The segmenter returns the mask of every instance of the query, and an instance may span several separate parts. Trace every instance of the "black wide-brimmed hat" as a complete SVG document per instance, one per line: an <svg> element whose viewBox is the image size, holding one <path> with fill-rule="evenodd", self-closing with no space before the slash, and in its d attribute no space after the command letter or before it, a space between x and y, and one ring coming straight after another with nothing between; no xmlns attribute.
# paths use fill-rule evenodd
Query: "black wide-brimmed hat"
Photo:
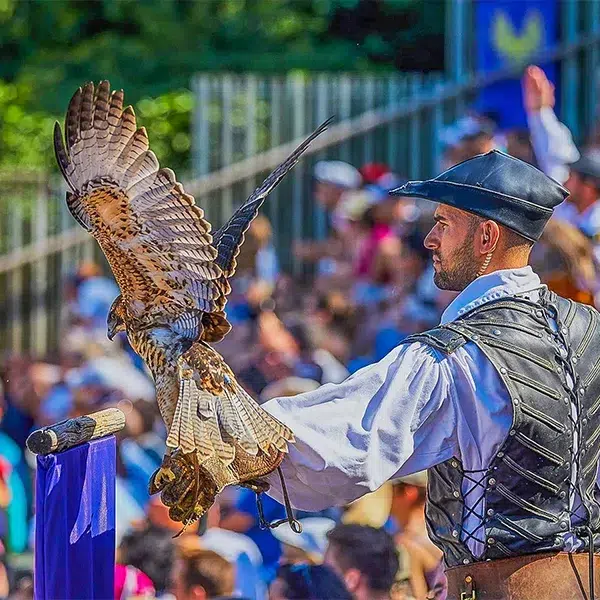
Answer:
<svg viewBox="0 0 600 600"><path fill-rule="evenodd" d="M393 195L423 198L455 207L494 221L509 228L527 239L534 241L538 240L555 207L566 199L569 194L567 190L532 165L496 150L486 153L465 161L449 169L433 179L424 181L411 181L390 192Z"/></svg>

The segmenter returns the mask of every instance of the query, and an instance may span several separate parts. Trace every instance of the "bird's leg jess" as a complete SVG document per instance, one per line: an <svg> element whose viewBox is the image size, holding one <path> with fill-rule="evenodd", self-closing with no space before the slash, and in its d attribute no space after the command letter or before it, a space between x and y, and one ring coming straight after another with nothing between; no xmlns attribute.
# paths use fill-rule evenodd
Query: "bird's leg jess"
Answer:
<svg viewBox="0 0 600 600"><path fill-rule="evenodd" d="M271 523L267 522L264 516L261 494L265 491L269 489L269 484L265 482L256 480L244 483L243 485L252 489L257 495L257 507L259 518L259 525L261 529L273 529L287 522L295 533L301 534L302 530L302 526L299 521L295 519L293 509L290 502L281 467L277 467L282 489L284 504L286 512L286 518L275 521Z"/></svg>

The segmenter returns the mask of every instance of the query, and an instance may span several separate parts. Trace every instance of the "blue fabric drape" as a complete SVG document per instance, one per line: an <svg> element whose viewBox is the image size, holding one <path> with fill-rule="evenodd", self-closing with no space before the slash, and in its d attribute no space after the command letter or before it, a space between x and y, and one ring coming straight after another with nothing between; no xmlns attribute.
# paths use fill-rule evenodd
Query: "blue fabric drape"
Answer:
<svg viewBox="0 0 600 600"><path fill-rule="evenodd" d="M36 498L35 569L35 600L110 599L114 598L116 441L114 435L76 447L57 455L37 456Z"/></svg>

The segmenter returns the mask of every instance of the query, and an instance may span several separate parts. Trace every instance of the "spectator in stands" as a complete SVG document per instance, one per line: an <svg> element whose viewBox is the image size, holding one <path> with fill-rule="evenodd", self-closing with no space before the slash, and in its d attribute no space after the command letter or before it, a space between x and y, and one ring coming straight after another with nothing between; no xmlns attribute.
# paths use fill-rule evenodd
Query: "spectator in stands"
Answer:
<svg viewBox="0 0 600 600"><path fill-rule="evenodd" d="M337 525L328 534L329 545L325 554L324 563L329 566L342 577L347 588L356 600L381 600L388 599L399 568L399 561L393 539L386 531L367 526L349 525Z"/></svg>
<svg viewBox="0 0 600 600"><path fill-rule="evenodd" d="M133 530L123 537L117 552L117 564L129 565L138 569L150 578L158 595L169 588L170 576L174 559L173 532L150 525L145 525L140 529Z"/></svg>
<svg viewBox="0 0 600 600"><path fill-rule="evenodd" d="M340 576L330 567L323 565L293 564L295 565L284 565L278 569L277 577L270 587L269 600L352 600L353 596L346 588Z"/></svg>
<svg viewBox="0 0 600 600"><path fill-rule="evenodd" d="M592 151L585 154L577 161L570 165L569 176L565 184L571 195L567 200L576 210L571 222L576 226L597 246L600 241L600 152Z"/></svg>
<svg viewBox="0 0 600 600"><path fill-rule="evenodd" d="M442 553L429 539L426 526L424 509L425 505L427 477L425 471L410 476L392 480L392 500L391 515L396 533L394 537L401 557L402 570L400 579L408 579L412 593L417 599L428 597L437 598L445 597L446 582L441 561Z"/></svg>
<svg viewBox="0 0 600 600"><path fill-rule="evenodd" d="M571 136L569 129L558 120L554 112L555 98L555 92L553 84L549 81L542 69L532 64L526 69L522 80L523 98L533 148L537 164L542 171L560 183L564 183L569 175L568 165L578 160L579 154Z"/></svg>
<svg viewBox="0 0 600 600"><path fill-rule="evenodd" d="M233 565L214 551L194 548L190 550L182 549L174 564L172 575L172 590L176 600L214 600L218 598L231 597L234 591L235 574Z"/></svg>
<svg viewBox="0 0 600 600"><path fill-rule="evenodd" d="M294 251L297 257L308 262L320 262L319 269L321 273L330 273L335 271L335 266L332 261L343 255L344 249L338 236L347 224L337 213L337 208L343 195L348 191L358 189L361 184L361 176L358 170L350 164L340 161L320 161L315 166L314 171L315 185L314 196L316 201L327 213L335 236L320 242L310 242L296 241L294 245Z"/></svg>

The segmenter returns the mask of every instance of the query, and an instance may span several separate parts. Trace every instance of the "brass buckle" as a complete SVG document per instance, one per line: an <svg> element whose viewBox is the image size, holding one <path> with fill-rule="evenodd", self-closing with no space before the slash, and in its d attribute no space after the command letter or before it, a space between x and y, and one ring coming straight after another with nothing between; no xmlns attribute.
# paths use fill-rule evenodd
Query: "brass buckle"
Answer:
<svg viewBox="0 0 600 600"><path fill-rule="evenodd" d="M473 582L473 576L467 575L464 580L465 586L468 591L461 592L460 600L476 600L476 594Z"/></svg>

